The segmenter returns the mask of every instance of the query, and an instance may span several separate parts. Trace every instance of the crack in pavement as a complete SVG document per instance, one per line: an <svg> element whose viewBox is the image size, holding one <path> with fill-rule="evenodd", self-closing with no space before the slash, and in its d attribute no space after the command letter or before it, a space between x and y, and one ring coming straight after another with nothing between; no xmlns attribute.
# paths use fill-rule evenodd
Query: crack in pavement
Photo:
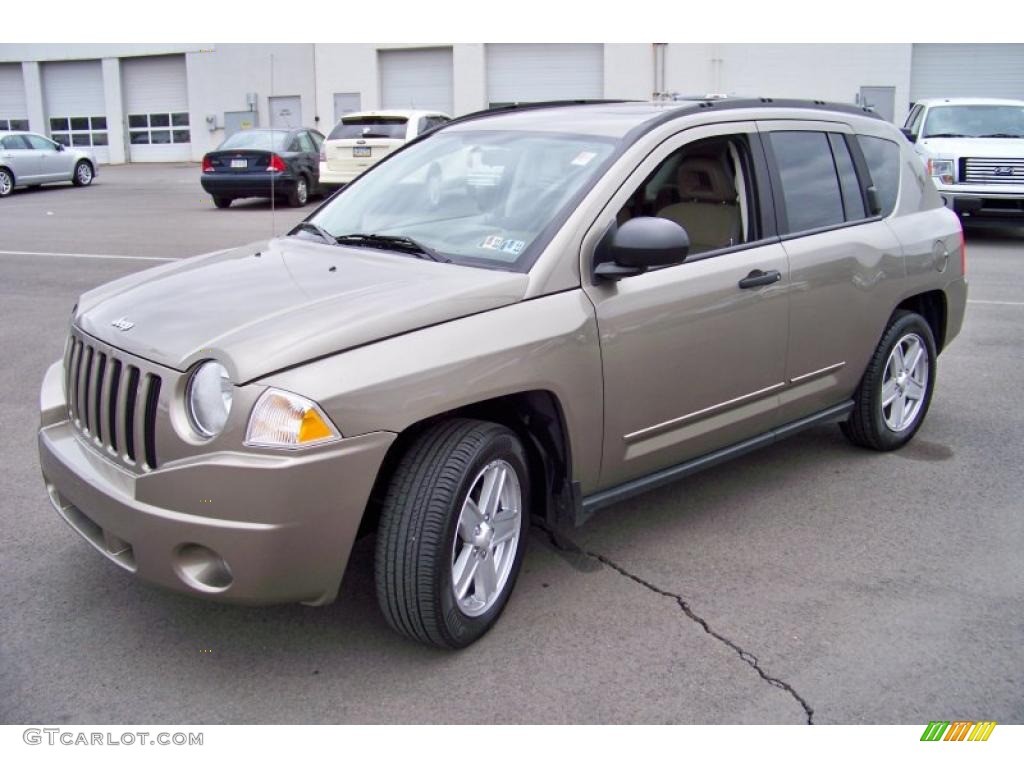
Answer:
<svg viewBox="0 0 1024 768"><path fill-rule="evenodd" d="M784 681L769 675L762 667L756 656L744 649L735 642L711 628L708 622L694 611L683 596L663 589L630 572L605 556L582 548L562 533L550 528L545 522L534 519L532 523L545 532L552 546L563 552L589 558L607 566L622 575L656 594L674 600L689 619L699 625L706 633L731 649L765 681L775 687L788 692L803 709L806 715L808 725L813 725L814 710L802 696L789 684Z"/></svg>

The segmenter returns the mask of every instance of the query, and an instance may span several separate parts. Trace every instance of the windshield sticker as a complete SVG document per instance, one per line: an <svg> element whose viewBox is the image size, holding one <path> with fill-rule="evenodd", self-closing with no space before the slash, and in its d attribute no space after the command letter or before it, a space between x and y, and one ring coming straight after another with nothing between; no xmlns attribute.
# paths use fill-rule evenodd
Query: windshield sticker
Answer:
<svg viewBox="0 0 1024 768"><path fill-rule="evenodd" d="M585 166L591 162L598 154L594 152L582 151L571 161L571 165L581 166Z"/></svg>
<svg viewBox="0 0 1024 768"><path fill-rule="evenodd" d="M501 250L504 242L505 242L503 237L495 235L486 237L481 243L479 247L483 249L494 250Z"/></svg>
<svg viewBox="0 0 1024 768"><path fill-rule="evenodd" d="M521 240L506 239L501 246L501 252L508 253L514 255L519 255L523 250L525 246L525 242Z"/></svg>

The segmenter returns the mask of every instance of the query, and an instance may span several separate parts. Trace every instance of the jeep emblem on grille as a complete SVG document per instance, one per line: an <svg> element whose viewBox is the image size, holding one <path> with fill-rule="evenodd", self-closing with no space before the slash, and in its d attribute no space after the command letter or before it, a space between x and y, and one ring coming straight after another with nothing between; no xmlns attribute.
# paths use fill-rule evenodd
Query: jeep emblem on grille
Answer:
<svg viewBox="0 0 1024 768"><path fill-rule="evenodd" d="M112 321L111 325L116 328L122 331L127 331L134 327L134 323L130 321L125 317L123 317L116 320Z"/></svg>

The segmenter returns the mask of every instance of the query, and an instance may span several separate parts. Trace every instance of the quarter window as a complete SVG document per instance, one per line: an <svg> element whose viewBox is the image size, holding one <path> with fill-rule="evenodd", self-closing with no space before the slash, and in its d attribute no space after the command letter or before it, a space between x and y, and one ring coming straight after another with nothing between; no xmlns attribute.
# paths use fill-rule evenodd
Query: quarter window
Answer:
<svg viewBox="0 0 1024 768"><path fill-rule="evenodd" d="M798 232L836 225L845 222L843 200L829 142L825 133L810 131L781 131L770 134L771 147L775 156L781 183L789 232Z"/></svg>
<svg viewBox="0 0 1024 768"><path fill-rule="evenodd" d="M128 116L129 139L130 143L135 145L146 144L181 144L190 142L190 122L189 113L162 113L132 114Z"/></svg>
<svg viewBox="0 0 1024 768"><path fill-rule="evenodd" d="M108 145L107 121L105 116L72 116L68 117L53 117L49 118L50 137L55 141L66 146L104 146Z"/></svg>
<svg viewBox="0 0 1024 768"><path fill-rule="evenodd" d="M888 216L895 209L899 188L900 166L899 158L900 150L896 143L882 138L860 135L858 141L867 164L881 208L880 216Z"/></svg>

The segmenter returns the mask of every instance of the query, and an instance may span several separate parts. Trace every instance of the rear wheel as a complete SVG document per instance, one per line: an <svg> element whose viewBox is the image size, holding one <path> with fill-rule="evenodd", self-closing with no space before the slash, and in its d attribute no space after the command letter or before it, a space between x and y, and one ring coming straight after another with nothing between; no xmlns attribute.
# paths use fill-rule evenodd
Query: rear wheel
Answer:
<svg viewBox="0 0 1024 768"><path fill-rule="evenodd" d="M232 198L215 196L213 199L214 205L218 208L222 209L227 208L232 204Z"/></svg>
<svg viewBox="0 0 1024 768"><path fill-rule="evenodd" d="M936 348L931 328L922 316L902 309L894 315L880 342L854 395L854 408L848 420L840 425L845 436L855 445L880 451L896 450L909 442L922 424L930 404L936 376Z"/></svg>
<svg viewBox="0 0 1024 768"><path fill-rule="evenodd" d="M11 194L14 188L14 177L6 168L0 168L0 197L5 197Z"/></svg>
<svg viewBox="0 0 1024 768"><path fill-rule="evenodd" d="M87 186L92 183L94 175L93 167L88 161L82 160L75 165L72 182L76 186Z"/></svg>
<svg viewBox="0 0 1024 768"><path fill-rule="evenodd" d="M301 207L307 204L309 193L309 183L305 176L300 175L297 179L293 188L288 195L288 202L291 207Z"/></svg>
<svg viewBox="0 0 1024 768"><path fill-rule="evenodd" d="M383 504L377 539L375 570L378 601L388 623L397 631L418 641L446 648L461 648L473 643L493 626L504 608L516 580L525 550L530 488L525 452L518 438L507 428L490 422L458 419L441 423L422 434L401 459L391 479Z"/></svg>

